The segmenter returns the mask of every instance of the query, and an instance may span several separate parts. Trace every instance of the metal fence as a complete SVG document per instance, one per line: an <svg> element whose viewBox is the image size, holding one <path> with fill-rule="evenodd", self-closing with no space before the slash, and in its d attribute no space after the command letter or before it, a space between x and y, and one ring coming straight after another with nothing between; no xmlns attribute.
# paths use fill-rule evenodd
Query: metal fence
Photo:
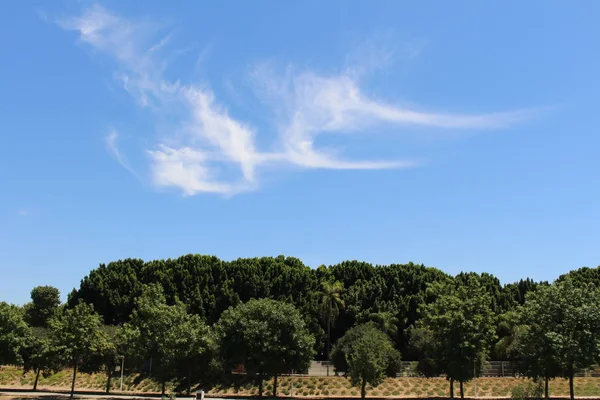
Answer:
<svg viewBox="0 0 600 400"><path fill-rule="evenodd" d="M516 376L517 372L515 365L513 363L506 361L488 361L483 370L481 376L486 377L511 377ZM401 369L398 375L406 377L415 377L420 376L417 370L417 361L401 361Z"/></svg>
<svg viewBox="0 0 600 400"><path fill-rule="evenodd" d="M307 375L312 376L328 376L335 375L335 372L332 363L327 361L312 361L310 366L307 372Z"/></svg>
<svg viewBox="0 0 600 400"><path fill-rule="evenodd" d="M515 376L516 370L513 364L505 361L490 361L483 370L483 376L494 377ZM336 373L331 362L323 361L312 361L306 375L313 376L331 376L336 374ZM402 361L400 371L397 376L408 377L415 377L420 376L417 370L417 361Z"/></svg>
<svg viewBox="0 0 600 400"><path fill-rule="evenodd" d="M518 372L514 363L507 361L488 361L482 372L482 377L511 377L518 376ZM330 376L337 375L331 362L325 361L312 361L310 367L305 375L312 376ZM418 377L420 375L417 369L417 361L402 361L400 371L396 376L403 377ZM589 369L576 371L575 377L600 377L600 365ZM341 376L344 372L338 371Z"/></svg>

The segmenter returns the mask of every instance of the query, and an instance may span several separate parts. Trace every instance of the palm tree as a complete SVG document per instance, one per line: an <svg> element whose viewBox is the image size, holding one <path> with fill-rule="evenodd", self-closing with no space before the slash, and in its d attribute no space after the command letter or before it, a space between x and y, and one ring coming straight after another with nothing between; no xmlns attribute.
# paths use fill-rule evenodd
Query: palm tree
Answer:
<svg viewBox="0 0 600 400"><path fill-rule="evenodd" d="M387 311L381 311L376 313L372 313L368 315L367 320L374 322L378 326L380 330L387 334L392 340L397 340L399 331L398 326L400 321L395 315L394 313Z"/></svg>
<svg viewBox="0 0 600 400"><path fill-rule="evenodd" d="M321 301L321 305L322 315L326 323L327 329L326 359L329 359L331 340L331 326L341 311L344 307L344 302L341 296L344 289L343 283L338 281L333 282L322 282Z"/></svg>

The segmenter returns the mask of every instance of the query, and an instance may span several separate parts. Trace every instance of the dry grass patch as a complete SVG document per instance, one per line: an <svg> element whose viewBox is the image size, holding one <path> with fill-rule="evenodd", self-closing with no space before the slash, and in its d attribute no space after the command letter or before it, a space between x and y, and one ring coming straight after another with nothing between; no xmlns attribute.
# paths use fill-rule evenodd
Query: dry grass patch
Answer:
<svg viewBox="0 0 600 400"><path fill-rule="evenodd" d="M278 396L289 397L292 393L294 397L316 396L331 397L360 397L360 388L352 387L349 380L341 376L319 377L281 376L278 380ZM415 397L428 398L436 396L445 397L449 396L449 381L443 378L422 378L402 377L402 378L386 378L379 387L373 388L369 385L367 389L367 395L373 397ZM236 375L205 389L208 395L227 397L235 395L240 396L254 396L258 394L256 382L250 377ZM518 385L525 383L526 379L512 378L477 378L477 396L488 397L510 397L512 389ZM0 367L0 387L11 388L32 388L34 377L33 373L23 374L22 369L11 367ZM124 376L124 390L130 393L158 393L161 385L152 379L138 374ZM45 378L40 376L39 389L66 390L70 389L71 370L65 370ZM600 397L600 378L575 378L576 397ZM77 390L103 391L106 383L105 374L78 374ZM568 396L568 381L560 379L550 381L550 395L559 397ZM264 381L265 395L272 395L273 379ZM471 397L474 393L473 382L465 383L465 394ZM113 390L118 389L120 379L114 378L112 384ZM455 396L459 396L459 383L454 383ZM14 400L4 396L0 400ZM53 400L46 397L43 400ZM293 382L293 393L291 387Z"/></svg>

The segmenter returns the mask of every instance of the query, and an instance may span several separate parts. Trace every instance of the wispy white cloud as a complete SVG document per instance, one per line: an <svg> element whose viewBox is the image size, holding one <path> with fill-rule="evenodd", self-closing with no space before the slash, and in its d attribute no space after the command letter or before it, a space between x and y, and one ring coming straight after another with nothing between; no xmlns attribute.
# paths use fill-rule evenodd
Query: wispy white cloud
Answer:
<svg viewBox="0 0 600 400"><path fill-rule="evenodd" d="M29 210L23 208L18 210L17 213L18 216L23 217L29 216L30 213Z"/></svg>
<svg viewBox="0 0 600 400"><path fill-rule="evenodd" d="M413 64L412 60L418 57L425 48L428 40L411 38L407 40L400 40L397 33L392 30L380 30L367 37L356 41L358 43L353 43L346 55L343 70L345 75L355 78L359 78L371 75L375 72L380 72L385 70L392 66L396 67L394 72L398 71L399 64L404 68Z"/></svg>
<svg viewBox="0 0 600 400"><path fill-rule="evenodd" d="M239 105L243 105L244 101L242 96L234 86L232 82L229 78L225 78L223 82L225 88L228 93L234 102Z"/></svg>
<svg viewBox="0 0 600 400"><path fill-rule="evenodd" d="M149 154L152 160L151 168L154 183L159 186L172 186L180 188L187 195L194 195L201 192L216 193L231 195L250 190L254 188L251 182L241 180L240 182L226 183L220 180L216 179L212 171L208 166L213 155L190 147L186 147L175 149L160 144L156 150L150 150Z"/></svg>
<svg viewBox="0 0 600 400"><path fill-rule="evenodd" d="M184 136L167 137L148 152L153 181L158 185L179 187L188 195L200 192L212 192L228 194L249 190L256 185L256 165L269 159L268 155L260 154L255 147L255 132L251 127L230 117L226 108L217 103L211 90L204 86L186 85L164 79L163 73L167 66L162 61L160 54L170 40L169 35L147 48L143 46L150 41L146 23L130 21L112 14L100 6L94 6L77 17L60 21L62 28L78 31L81 40L118 61L120 69L118 76L125 88L144 106L149 106L159 112L166 112L170 110L187 115L187 120L182 121ZM106 138L107 148L117 161L132 172L127 161L116 145L118 134L113 130ZM241 172L241 177L229 176L216 178L217 174L208 165L224 164L236 164ZM211 50L208 46L203 52L204 56ZM173 129L179 132L180 128Z"/></svg>
<svg viewBox="0 0 600 400"><path fill-rule="evenodd" d="M321 76L311 72L292 74L289 69L280 75L267 65L262 64L254 68L251 73L260 90L263 100L275 107L280 107L281 123L280 136L284 151L289 157L290 161L306 167L344 169L369 169L392 168L413 166L415 162L387 162L371 161L363 162L338 160L331 154L315 149L314 142L317 136L329 133L344 133L361 131L379 124L387 124L397 126L415 125L439 128L484 129L505 127L530 117L531 113L527 111L520 111L482 115L464 115L429 113L395 105L366 96L362 91L356 78L346 74L331 76Z"/></svg>
<svg viewBox="0 0 600 400"><path fill-rule="evenodd" d="M135 170L131 166L128 161L126 157L120 150L117 143L119 136L118 132L116 130L112 129L104 138L105 143L107 150L114 158L120 165L136 177L139 178L139 176Z"/></svg>
<svg viewBox="0 0 600 400"><path fill-rule="evenodd" d="M396 59L404 57L407 53L401 46L402 42L398 41L390 31L379 32L367 38L363 38L348 51L345 58L344 70L346 74L356 77L389 67L395 63Z"/></svg>
<svg viewBox="0 0 600 400"><path fill-rule="evenodd" d="M352 67L345 65L340 74L320 75L312 71L295 72L291 66L279 74L267 64L257 65L250 71L258 95L273 110L277 140L264 150L258 147L260 131L250 123L234 118L225 105L219 102L209 86L166 80L167 58L165 54L174 35L170 34L158 38L156 26L146 21L136 21L120 17L99 6L93 6L77 17L58 21L64 29L77 31L81 41L116 60L118 65L117 75L127 91L141 104L161 114L172 112L183 116L181 123L173 127L171 134L159 140L147 151L152 179L155 185L180 188L187 196L203 192L231 195L260 188L260 172L281 164L290 164L305 168L342 169L378 169L411 167L417 163L410 160L345 160L336 149L319 148L315 143L319 135L358 133L381 124L400 127L414 125L446 129L476 129L505 127L529 117L527 112L521 111L483 115L461 115L425 112L380 100L366 94L361 86L361 77L367 70L382 66L374 64L391 62L395 50L386 52L369 42L360 52L369 55L365 64ZM115 129L106 138L107 149L116 160L128 170L135 174L117 144L118 134ZM198 57L203 64L210 50L210 45ZM231 86L229 92L238 93Z"/></svg>
<svg viewBox="0 0 600 400"><path fill-rule="evenodd" d="M196 59L195 67L198 68L202 66L206 63L212 51L213 47L213 43L211 41L210 43L203 47L201 51L199 53Z"/></svg>
<svg viewBox="0 0 600 400"><path fill-rule="evenodd" d="M82 42L90 46L97 51L110 55L118 64L117 78L123 82L124 88L136 96L141 105L148 106L152 100L162 99L173 91L172 84L168 84L161 78L166 66L162 61L160 50L166 46L171 38L170 34L156 40L158 26L147 21L136 21L125 19L110 12L98 4L86 9L78 16L57 21L59 25L65 29L77 31Z"/></svg>
<svg viewBox="0 0 600 400"><path fill-rule="evenodd" d="M147 50L147 53L151 53L156 52L161 49L165 47L170 41L173 36L173 33L170 33L164 37L157 43L151 47Z"/></svg>

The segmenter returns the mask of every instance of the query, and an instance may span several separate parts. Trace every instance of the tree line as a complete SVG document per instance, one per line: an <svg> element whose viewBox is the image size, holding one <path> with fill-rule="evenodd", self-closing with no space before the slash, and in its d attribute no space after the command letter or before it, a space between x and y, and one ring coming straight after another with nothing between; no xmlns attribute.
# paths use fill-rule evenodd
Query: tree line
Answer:
<svg viewBox="0 0 600 400"><path fill-rule="evenodd" d="M374 386L399 371L401 358L418 361L418 371L424 376L447 376L450 397L454 397L454 382L464 397L463 383L480 375L488 359L513 360L521 374L545 383L545 394L548 398L548 380L560 377L569 379L572 399L574 372L600 361L600 293L596 288L600 281L600 269L583 268L562 276L551 284L528 279L504 286L491 274L462 273L453 277L437 269L413 264L380 266L354 261L311 269L294 257L240 259L228 263L210 256L190 255L176 259L146 262L130 258L100 266L83 279L79 288L69 294L67 304L61 304L57 288L37 286L31 293L32 301L23 307L0 303L0 364L20 364L36 373L35 388L39 375L69 367L73 372L73 392L77 373L104 371L107 376L107 392L111 386L111 377L125 357L129 369L150 365L152 376L162 381L163 394L167 383L175 381L191 390L192 381L209 384L241 364L256 379L261 396L263 379L274 378L273 395L277 396L277 375L306 370L312 359L328 359L366 395L367 384Z"/></svg>
<svg viewBox="0 0 600 400"><path fill-rule="evenodd" d="M228 262L213 256L187 255L176 259L145 261L137 259L127 259L100 265L81 281L80 287L68 295L68 304L74 307L80 300L92 304L108 325L119 325L128 321L135 307L135 301L146 284L158 283L163 288L167 303L172 304L177 300L184 303L191 314L197 315L210 325L214 324L226 309L254 298L268 298L293 304L302 314L316 340L315 349L317 359L328 360L328 348L356 324L382 318L398 318L392 324L398 329L394 342L407 359L415 359L419 354L408 346L407 329L421 318L420 307L433 299L426 289L435 282L460 281L472 278L479 280L491 297L491 305L494 313L501 314L523 304L526 293L536 288L540 284L529 279L503 286L494 275L466 273L453 277L437 269L411 263L376 266L365 262L349 261L327 267L323 266L313 269L305 265L297 258L284 256L240 259ZM323 293L324 285L328 285L327 295Z"/></svg>

